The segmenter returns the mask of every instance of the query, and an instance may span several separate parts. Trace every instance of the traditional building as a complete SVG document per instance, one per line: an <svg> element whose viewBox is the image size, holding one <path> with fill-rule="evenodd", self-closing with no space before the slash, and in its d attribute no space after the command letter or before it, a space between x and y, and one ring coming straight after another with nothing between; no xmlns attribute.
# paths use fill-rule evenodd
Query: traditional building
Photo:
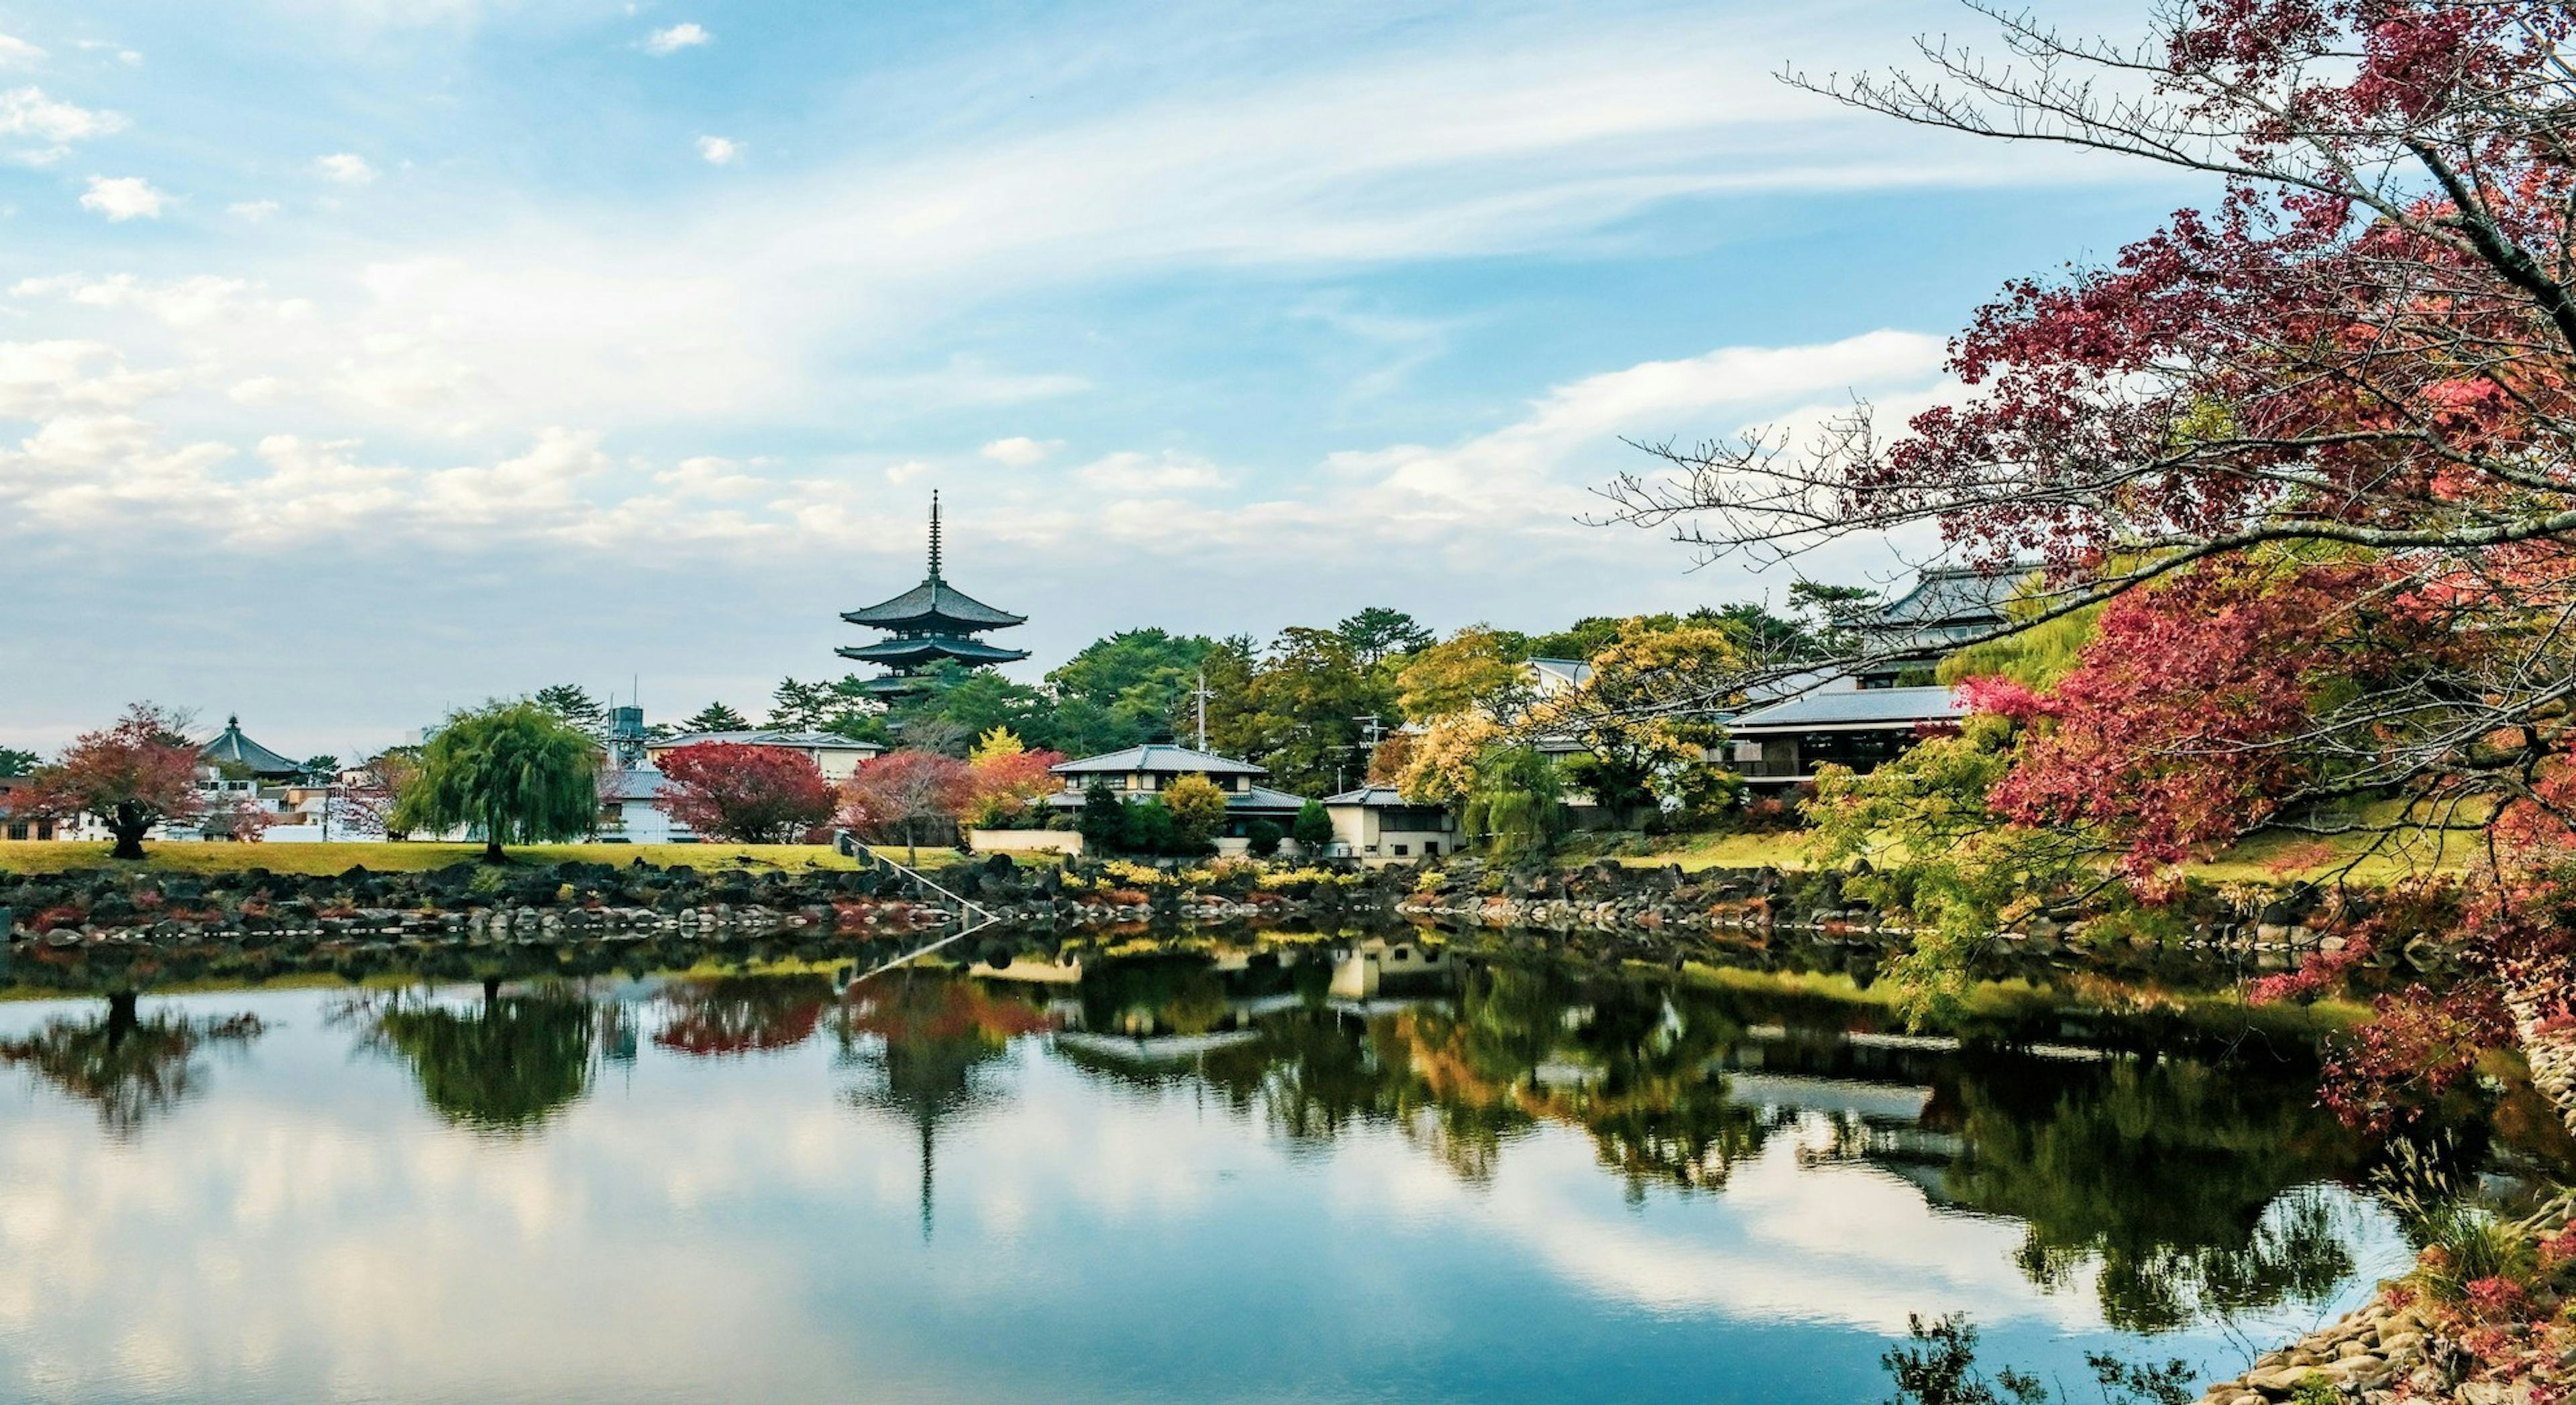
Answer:
<svg viewBox="0 0 2576 1405"><path fill-rule="evenodd" d="M1952 688L1943 686L1821 688L1737 716L1726 725L1731 761L1749 787L1778 789L1812 781L1819 765L1834 764L1864 774L1903 754L1928 733L1956 726L1967 712Z"/></svg>
<svg viewBox="0 0 2576 1405"><path fill-rule="evenodd" d="M1056 764L1050 771L1064 780L1065 789L1048 798L1051 807L1073 812L1083 808L1086 789L1096 781L1105 783L1121 801L1153 799L1185 775L1204 777L1226 796L1228 816L1222 838L1244 840L1252 823L1266 820L1287 829L1307 800L1260 784L1268 769L1237 759L1172 744L1149 744Z"/></svg>
<svg viewBox="0 0 2576 1405"><path fill-rule="evenodd" d="M1852 614L1847 622L1861 637L1864 661L1855 678L1860 689L1929 685L1941 660L1967 642L1990 634L2007 622L2006 606L2031 567L2009 566L2000 568L1946 567L1924 570L1904 596Z"/></svg>
<svg viewBox="0 0 2576 1405"><path fill-rule="evenodd" d="M918 674L945 659L974 668L1027 659L1028 653L996 647L973 636L1025 623L1025 617L985 605L951 586L943 579L941 530L938 497L934 491L931 511L927 576L922 583L888 601L842 614L846 622L888 632L889 637L877 643L837 648L840 657L886 666L888 673L867 683L872 693L901 693L920 686Z"/></svg>
<svg viewBox="0 0 2576 1405"><path fill-rule="evenodd" d="M864 762L883 754L886 748L877 743L829 733L768 729L687 733L645 742L645 750L652 765L658 767L663 757L676 750L702 744L724 744L753 746L794 752L811 760L825 778L836 782L848 779Z"/></svg>
<svg viewBox="0 0 2576 1405"><path fill-rule="evenodd" d="M236 715L228 717L225 730L201 748L200 756L204 763L220 771L232 772L235 778L264 782L284 782L301 779L305 769L302 764L261 745L244 736Z"/></svg>

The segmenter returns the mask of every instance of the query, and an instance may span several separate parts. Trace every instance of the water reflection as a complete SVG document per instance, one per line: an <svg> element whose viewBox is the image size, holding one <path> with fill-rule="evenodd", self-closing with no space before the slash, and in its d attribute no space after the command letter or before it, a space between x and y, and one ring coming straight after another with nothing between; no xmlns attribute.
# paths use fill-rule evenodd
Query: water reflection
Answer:
<svg viewBox="0 0 2576 1405"><path fill-rule="evenodd" d="M715 1398L989 1399L1036 1390L1065 1401L1698 1399L1826 1402L1883 1393L1876 1357L1910 1311L1975 1313L1999 1358L2080 1374L2084 1350L2137 1349L2231 1367L2229 1332L2264 1340L2355 1300L2405 1249L2358 1189L2373 1151L2313 1110L2313 1069L1912 1040L1851 1004L1530 964L1459 961L1401 940L1050 963L1024 983L916 970L841 989L824 974L526 977L407 987L0 1005L0 1049L32 1078L0 1084L0 1257L27 1272L0 1278L0 1398L681 1400ZM217 1046L238 1051L217 1084L200 1067Z"/></svg>
<svg viewBox="0 0 2576 1405"><path fill-rule="evenodd" d="M464 1010L434 997L389 1000L374 1016L373 1033L380 1046L407 1063L428 1105L447 1122L479 1132L512 1135L531 1133L584 1096L591 1086L598 1017L592 1001L576 990L550 987L531 993L501 995L496 982L486 981L480 1003Z"/></svg>
<svg viewBox="0 0 2576 1405"><path fill-rule="evenodd" d="M120 992L106 997L104 1010L92 1018L54 1017L26 1036L0 1040L0 1066L18 1066L68 1096L95 1105L102 1128L113 1138L130 1139L152 1120L167 1115L204 1090L202 1052L214 1047L242 1045L260 1036L263 1027L254 1015L186 1019L163 1011L143 1019L136 993Z"/></svg>

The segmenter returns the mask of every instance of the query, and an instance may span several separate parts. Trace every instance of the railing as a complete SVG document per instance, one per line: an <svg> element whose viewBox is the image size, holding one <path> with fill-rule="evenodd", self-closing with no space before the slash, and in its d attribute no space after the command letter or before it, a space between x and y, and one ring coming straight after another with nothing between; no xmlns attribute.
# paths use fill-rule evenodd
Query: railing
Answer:
<svg viewBox="0 0 2576 1405"><path fill-rule="evenodd" d="M960 930L878 966L854 978L850 983L854 986L930 954L998 923L997 915L930 878L927 874L879 854L845 830L834 830L834 847L844 855L864 858L955 904Z"/></svg>

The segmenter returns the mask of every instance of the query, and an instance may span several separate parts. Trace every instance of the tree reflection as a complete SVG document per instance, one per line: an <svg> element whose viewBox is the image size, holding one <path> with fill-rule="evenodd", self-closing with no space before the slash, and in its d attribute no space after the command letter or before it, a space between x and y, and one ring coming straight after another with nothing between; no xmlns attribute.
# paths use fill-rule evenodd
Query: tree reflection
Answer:
<svg viewBox="0 0 2576 1405"><path fill-rule="evenodd" d="M518 1134L537 1129L589 1091L597 1023L590 1000L574 991L554 989L504 996L487 980L481 1005L470 1012L439 1004L395 1004L377 1015L375 1033L382 1044L408 1063L430 1107L448 1122L482 1132Z"/></svg>
<svg viewBox="0 0 2576 1405"><path fill-rule="evenodd" d="M2016 1259L2035 1284L2060 1287L2086 1262L2099 1262L2095 1286L2107 1321L2125 1330L2147 1333L2175 1330L2203 1315L2238 1312L2293 1301L2319 1304L2354 1270L2348 1235L2327 1198L2314 1192L2283 1198L2285 1189L2353 1176L2367 1150L2358 1139L2288 1091L2234 1069L2186 1062L2122 1060L2070 1083L2013 1076L2003 1068L1959 1081L1960 1127L1970 1150L1949 1169L1943 1185L1963 1205L2024 1220L2028 1236Z"/></svg>
<svg viewBox="0 0 2576 1405"><path fill-rule="evenodd" d="M218 1020L191 1020L162 1011L141 1019L135 992L110 994L103 1016L88 1020L54 1019L23 1039L0 1041L0 1065L23 1067L67 1095L95 1105L104 1131L121 1140L133 1137L150 1119L167 1114L202 1090L200 1052L212 1045L244 1045L264 1032L256 1016L244 1014Z"/></svg>
<svg viewBox="0 0 2576 1405"><path fill-rule="evenodd" d="M653 1038L655 1046L692 1056L723 1056L788 1049L803 1043L815 1033L833 994L828 979L820 975L779 975L771 976L734 976L675 983L663 989L657 997L672 1014Z"/></svg>

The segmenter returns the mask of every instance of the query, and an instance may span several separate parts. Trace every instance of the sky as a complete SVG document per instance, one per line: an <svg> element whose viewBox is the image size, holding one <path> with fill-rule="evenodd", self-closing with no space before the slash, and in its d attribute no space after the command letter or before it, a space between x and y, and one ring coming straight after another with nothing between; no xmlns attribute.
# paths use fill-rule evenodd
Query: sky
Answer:
<svg viewBox="0 0 2576 1405"><path fill-rule="evenodd" d="M1031 621L1005 635L1031 682L1098 635L1135 626L1258 637L1385 604L1443 630L1478 621L1538 631L1576 618L1784 596L1787 577L1709 564L1655 532L1585 523L1613 475L1652 466L1630 445L1810 424L1861 399L1896 417L1960 392L1943 370L1944 341L2009 279L2109 256L2195 194L2149 170L1897 125L1797 90L1776 76L1901 64L1918 34L1975 33L1971 12L1931 0L1653 3L797 3L792 0L91 0L79 7L0 1L0 744L49 751L138 698L189 708L291 754L364 752L464 706L569 680L672 719L719 699L757 717L777 679L838 676L833 647L870 638L836 618L919 579L928 495L943 494L951 582ZM1806 569L1865 585L1901 579L1896 554L1866 543ZM2053 4L2051 18L2117 34L2123 6Z"/></svg>

